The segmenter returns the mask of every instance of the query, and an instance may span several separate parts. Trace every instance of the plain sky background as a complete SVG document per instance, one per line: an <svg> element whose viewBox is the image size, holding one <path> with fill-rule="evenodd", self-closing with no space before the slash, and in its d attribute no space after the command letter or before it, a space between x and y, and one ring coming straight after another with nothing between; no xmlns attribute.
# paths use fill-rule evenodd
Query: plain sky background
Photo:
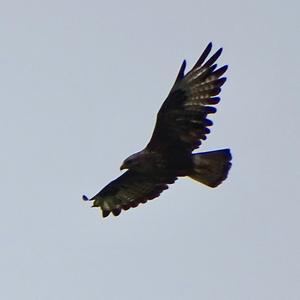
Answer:
<svg viewBox="0 0 300 300"><path fill-rule="evenodd" d="M299 39L299 1L156 1L57 1L11 1L0 3L0 97L1 101L0 118L1 151L0 160L1 203L0 216L0 298L4 300L63 300L67 299L144 300L175 300L188 299L223 300L300 300L300 216L299 67L300 44ZM170 90L181 63L186 58L190 68L211 40L215 49L225 47L219 64L229 64L228 80L223 89L211 133L201 149L205 151L227 147L233 150L233 166L228 178L219 188L211 189L187 179L181 179L158 199L121 214L118 218L101 219L99 211L81 200L82 193L92 196L111 180L120 175L119 167L124 158L145 146L152 132L157 111Z"/></svg>

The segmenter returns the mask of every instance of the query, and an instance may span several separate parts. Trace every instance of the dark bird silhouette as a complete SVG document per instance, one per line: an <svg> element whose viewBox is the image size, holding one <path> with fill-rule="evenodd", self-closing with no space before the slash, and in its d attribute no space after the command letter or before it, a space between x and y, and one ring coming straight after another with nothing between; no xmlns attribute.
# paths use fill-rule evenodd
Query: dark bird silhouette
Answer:
<svg viewBox="0 0 300 300"><path fill-rule="evenodd" d="M173 183L178 177L187 176L210 187L216 187L226 178L231 165L231 155L229 149L198 153L192 152L199 147L210 131L208 127L213 123L207 118L208 114L217 112L214 106L221 100L217 96L221 91L221 87L227 79L223 75L227 69L227 65L217 68L216 60L221 56L222 48L208 59L212 46L211 42L206 48L192 69L186 74L184 74L186 63L184 59L174 84L168 96L162 105L158 113L155 127L151 138L145 149L128 157L121 166L121 170L127 169L127 171L104 187L99 193L90 199L86 196L82 196L84 200L93 200L93 207L101 207L103 217L107 217L110 213L117 216L124 210L135 207L157 197Z"/></svg>

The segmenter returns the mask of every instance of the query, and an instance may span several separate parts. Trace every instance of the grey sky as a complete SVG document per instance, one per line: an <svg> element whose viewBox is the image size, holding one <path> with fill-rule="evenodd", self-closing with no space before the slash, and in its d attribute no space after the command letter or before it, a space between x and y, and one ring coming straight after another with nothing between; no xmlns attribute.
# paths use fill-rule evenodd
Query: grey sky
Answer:
<svg viewBox="0 0 300 300"><path fill-rule="evenodd" d="M13 1L2 1L0 8L0 75L1 85L0 134L1 138L0 175L2 199L0 214L0 298L7 300L55 299L156 300L204 299L209 300L300 300L299 182L300 176L299 105L299 3L295 1L135 1ZM156 114L173 83L182 60L186 59L190 68L211 40L215 49L225 47L219 64L229 64L228 80L222 91L218 112L212 118L215 126L200 150L204 151L227 147L233 150L233 166L228 179L218 189L210 189L188 179L181 179L158 199L122 214L117 218L102 219L98 211L80 199L83 193L91 196L120 174L119 167L124 158L144 147L152 132Z"/></svg>

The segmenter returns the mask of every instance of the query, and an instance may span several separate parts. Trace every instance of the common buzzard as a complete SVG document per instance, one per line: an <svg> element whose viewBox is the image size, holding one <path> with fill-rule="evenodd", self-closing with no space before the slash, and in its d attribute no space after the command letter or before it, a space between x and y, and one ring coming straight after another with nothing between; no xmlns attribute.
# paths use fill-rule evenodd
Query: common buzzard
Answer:
<svg viewBox="0 0 300 300"><path fill-rule="evenodd" d="M210 187L216 187L226 178L231 165L231 155L229 149L198 153L192 152L201 145L201 141L206 139L206 135L211 131L207 128L213 124L206 116L216 112L215 105L220 101L219 94L226 79L223 75L227 69L227 65L217 68L216 61L222 53L222 47L213 55L207 59L212 47L211 42L206 48L194 66L188 73L184 74L186 63L184 59L171 91L159 110L153 134L147 146L143 150L128 157L123 163L120 169L127 169L127 171L104 187L99 193L90 199L84 195L83 200L93 200L93 207L101 207L103 217L107 217L111 213L117 217L123 210L130 209L157 197L173 183L178 177L187 176Z"/></svg>

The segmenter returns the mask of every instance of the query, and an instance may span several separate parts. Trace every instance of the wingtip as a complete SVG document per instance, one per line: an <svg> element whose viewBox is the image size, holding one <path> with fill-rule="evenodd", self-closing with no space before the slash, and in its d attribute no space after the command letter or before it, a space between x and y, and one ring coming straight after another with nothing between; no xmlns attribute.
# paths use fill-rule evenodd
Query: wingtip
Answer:
<svg viewBox="0 0 300 300"><path fill-rule="evenodd" d="M180 70L182 74L182 76L184 76L184 72L187 64L186 59L184 59L181 66Z"/></svg>
<svg viewBox="0 0 300 300"><path fill-rule="evenodd" d="M184 59L181 65L180 69L176 78L175 83L181 80L184 76L184 74L186 66L186 60Z"/></svg>
<svg viewBox="0 0 300 300"><path fill-rule="evenodd" d="M83 195L82 198L83 201L89 201L90 199L85 195Z"/></svg>
<svg viewBox="0 0 300 300"><path fill-rule="evenodd" d="M210 42L206 47L205 49L192 69L193 70L201 66L204 62L208 56L212 49L212 42Z"/></svg>
<svg viewBox="0 0 300 300"><path fill-rule="evenodd" d="M220 56L223 50L223 48L219 48L205 63L203 66L203 67L207 68L213 65ZM203 62L205 61L203 60L202 60L198 59ZM205 59L207 56L206 54L206 56Z"/></svg>
<svg viewBox="0 0 300 300"><path fill-rule="evenodd" d="M222 47L218 49L216 53L216 55L220 56L223 51L223 48Z"/></svg>
<svg viewBox="0 0 300 300"><path fill-rule="evenodd" d="M227 77L223 77L218 80L219 84L219 88L220 87L225 84L226 80L227 82Z"/></svg>
<svg viewBox="0 0 300 300"><path fill-rule="evenodd" d="M102 208L102 217L105 218L109 216L110 212L109 210L103 210Z"/></svg>

